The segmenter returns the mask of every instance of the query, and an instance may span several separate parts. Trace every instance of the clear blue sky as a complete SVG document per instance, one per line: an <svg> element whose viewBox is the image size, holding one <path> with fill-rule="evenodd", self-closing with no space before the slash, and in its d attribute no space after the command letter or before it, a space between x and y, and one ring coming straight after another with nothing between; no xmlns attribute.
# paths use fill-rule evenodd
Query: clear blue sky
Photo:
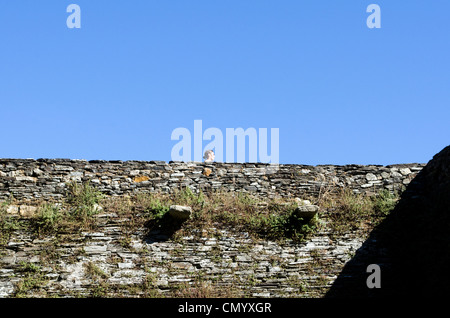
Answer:
<svg viewBox="0 0 450 318"><path fill-rule="evenodd" d="M171 160L171 149L177 142L170 139L174 128L183 127L193 130L194 119L202 120L203 128L216 127L225 132L225 128L280 128L279 163L308 164L386 164L430 161L432 156L450 143L450 0L395 1L327 0L221 0L124 1L84 0L0 0L0 112L0 158L56 158L122 160ZM73 2L81 7L81 29L68 29L66 7ZM366 8L373 2L381 7L381 29L368 29Z"/></svg>

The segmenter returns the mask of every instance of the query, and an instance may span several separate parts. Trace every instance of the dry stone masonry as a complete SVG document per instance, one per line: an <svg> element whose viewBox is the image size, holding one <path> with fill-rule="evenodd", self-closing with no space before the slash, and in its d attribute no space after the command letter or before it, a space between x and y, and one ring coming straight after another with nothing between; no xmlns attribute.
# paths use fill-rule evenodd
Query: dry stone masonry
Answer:
<svg viewBox="0 0 450 318"><path fill-rule="evenodd" d="M268 297L322 297L333 283L346 263L361 247L366 238L349 233L338 238L330 236L325 227L305 242L253 240L245 233L232 233L223 229L209 229L210 234L200 239L188 236L175 241L156 233L148 236L143 228L129 235L126 245L121 225L128 219L100 211L96 216L99 226L96 232L81 233L63 238L54 236L38 238L29 233L16 231L9 240L0 246L0 297L14 297L23 285L29 287L28 297L77 297L81 296L106 297L132 297L149 296L149 290L155 290L154 296L167 295L172 296L183 290L182 286L195 286L206 289L208 285L239 293L227 296ZM88 182L107 195L118 196L140 192L164 191L169 192L187 187L194 191L243 191L266 197L282 196L296 198L317 197L320 193L346 187L357 193L375 193L382 189L393 191L404 189L425 165L415 164L384 166L371 165L319 166L295 165L281 165L275 169L271 165L247 163L214 163L145 161L94 161L55 159L0 159L0 202L12 198L24 204L10 207L8 213L17 217L20 222L29 222L35 203L45 201L57 201L64 198L70 182ZM59 260L50 266L44 261L51 257ZM366 240L365 247L370 249L371 243ZM41 288L29 288L34 283ZM186 292L180 296L190 296Z"/></svg>
<svg viewBox="0 0 450 318"><path fill-rule="evenodd" d="M402 190L424 166L424 164L411 164L386 166L372 165L324 165L314 166L285 164L275 167L268 164L250 163L213 163L148 161L94 161L59 159L25 159L0 159L0 200L8 199L12 195L15 199L28 201L51 200L58 200L64 197L69 182L89 182L107 195L115 196L140 192L162 191L167 192L188 187L195 192L215 190L228 191L243 191L264 196L302 197L309 196L317 196L322 192L344 187L351 188L355 192L376 192L382 189L387 189L391 191Z"/></svg>
<svg viewBox="0 0 450 318"><path fill-rule="evenodd" d="M0 251L0 297L16 297L21 284L37 283L41 287L27 292L26 297L148 297L150 289L158 297L175 297L176 291L187 286L197 286L199 281L216 289L229 290L231 295L221 294L230 297L320 297L325 293L346 263L362 244L363 238L350 235L337 240L331 240L328 232L322 231L303 244L288 241L283 243L261 240L256 242L244 233L237 234L221 229L216 229L216 233L200 239L188 235L177 241L167 240L161 233L146 237L144 228L132 234L129 244L124 246L121 224L127 220L104 213L97 216L100 226L96 232L84 232L62 238L53 236L40 238L18 231ZM45 259L51 257L58 260L47 266ZM30 279L29 272L30 268L36 269ZM189 297L189 293L183 293L181 297ZM89 267L96 268L94 273ZM143 288L146 283L151 287Z"/></svg>

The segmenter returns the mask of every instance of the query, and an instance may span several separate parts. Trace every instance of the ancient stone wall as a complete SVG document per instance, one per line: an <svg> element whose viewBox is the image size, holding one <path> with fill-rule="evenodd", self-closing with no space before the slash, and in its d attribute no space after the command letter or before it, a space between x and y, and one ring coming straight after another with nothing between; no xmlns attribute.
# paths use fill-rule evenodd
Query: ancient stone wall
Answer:
<svg viewBox="0 0 450 318"><path fill-rule="evenodd" d="M402 190L424 166L424 164L412 164L387 166L369 165L321 165L317 166L299 165L282 165L276 166L265 164L239 163L214 163L210 164L191 162L187 163L181 162L145 161L94 161L55 159L22 160L16 159L0 159L0 200L4 200L12 196L19 200L58 200L65 196L68 182L89 182L107 195L121 195L141 191L163 191L168 192L178 189L189 187L194 191L202 190L243 191L265 196L317 196L322 191L328 191L344 187L350 188L357 192L376 192L381 189Z"/></svg>
<svg viewBox="0 0 450 318"><path fill-rule="evenodd" d="M18 226L9 239L0 243L0 297L158 297L162 295L187 297L206 296L220 289L222 296L237 297L322 297L334 282L345 265L357 251L372 249L370 240L353 231L335 238L325 226L305 242L254 240L245 233L230 232L224 229L207 229L210 234L202 238L186 236L174 241L157 235L147 235L145 227L129 234L122 226L131 220L120 216L101 213L95 216L99 225L94 232L63 234L40 237L22 230L27 226ZM161 191L168 192L187 187L195 191L221 190L230 191L244 191L263 196L301 197L316 196L323 192L347 187L358 193L375 193L382 189L393 191L403 189L425 165L421 164L395 165L390 166L362 165L332 166L282 165L278 167L262 164L212 163L214 164L149 161L94 161L50 159L31 160L1 159L0 164L0 201L8 201L11 197L20 202L59 200L64 198L70 182L89 182L105 194L117 196L138 192ZM13 227L22 222L33 222L23 213L10 212L7 227ZM321 222L327 222L327 215L321 213Z"/></svg>
<svg viewBox="0 0 450 318"><path fill-rule="evenodd" d="M235 233L220 229L208 229L209 235L202 238L187 236L175 241L157 235L147 236L144 229L134 232L124 246L124 233L122 226L126 219L103 214L97 216L100 225L96 231L39 238L30 233L17 231L4 246L0 246L0 297L189 297L215 295L222 297L320 297L324 295L346 263L361 245L364 239L350 234L337 239L331 239L328 232L322 230L304 244L288 241L281 243L263 240L255 240L244 233Z"/></svg>

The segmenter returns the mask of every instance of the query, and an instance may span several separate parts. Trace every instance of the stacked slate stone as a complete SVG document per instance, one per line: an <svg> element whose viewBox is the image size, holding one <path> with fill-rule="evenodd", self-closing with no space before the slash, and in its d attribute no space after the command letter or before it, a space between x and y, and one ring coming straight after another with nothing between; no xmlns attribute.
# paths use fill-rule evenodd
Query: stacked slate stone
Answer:
<svg viewBox="0 0 450 318"><path fill-rule="evenodd" d="M255 163L218 163L143 161L94 161L59 159L0 159L0 200L6 200L12 196L20 201L57 200L64 198L71 182L88 182L107 195L115 196L140 192L152 192L156 191L167 192L188 188L195 192L202 191L241 191L263 196L300 197L312 196L316 197L325 191L335 191L341 188L350 188L356 193L375 193L383 189L394 191L403 190L423 167L425 164L412 164L387 166L367 165L345 165L341 166L331 165L310 166L304 165L275 165Z"/></svg>

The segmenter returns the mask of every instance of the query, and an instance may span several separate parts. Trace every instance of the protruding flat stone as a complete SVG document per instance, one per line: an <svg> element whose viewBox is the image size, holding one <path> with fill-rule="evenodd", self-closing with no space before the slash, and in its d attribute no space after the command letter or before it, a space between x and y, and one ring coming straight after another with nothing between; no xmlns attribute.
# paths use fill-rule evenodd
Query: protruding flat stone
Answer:
<svg viewBox="0 0 450 318"><path fill-rule="evenodd" d="M191 207L178 205L171 205L169 211L168 210L169 215L170 215L176 219L181 220L185 220L190 218L192 213L192 211Z"/></svg>
<svg viewBox="0 0 450 318"><path fill-rule="evenodd" d="M296 208L295 213L297 213L300 217L307 218L312 218L318 213L319 209L319 207L315 205L309 204L311 205L301 205Z"/></svg>

